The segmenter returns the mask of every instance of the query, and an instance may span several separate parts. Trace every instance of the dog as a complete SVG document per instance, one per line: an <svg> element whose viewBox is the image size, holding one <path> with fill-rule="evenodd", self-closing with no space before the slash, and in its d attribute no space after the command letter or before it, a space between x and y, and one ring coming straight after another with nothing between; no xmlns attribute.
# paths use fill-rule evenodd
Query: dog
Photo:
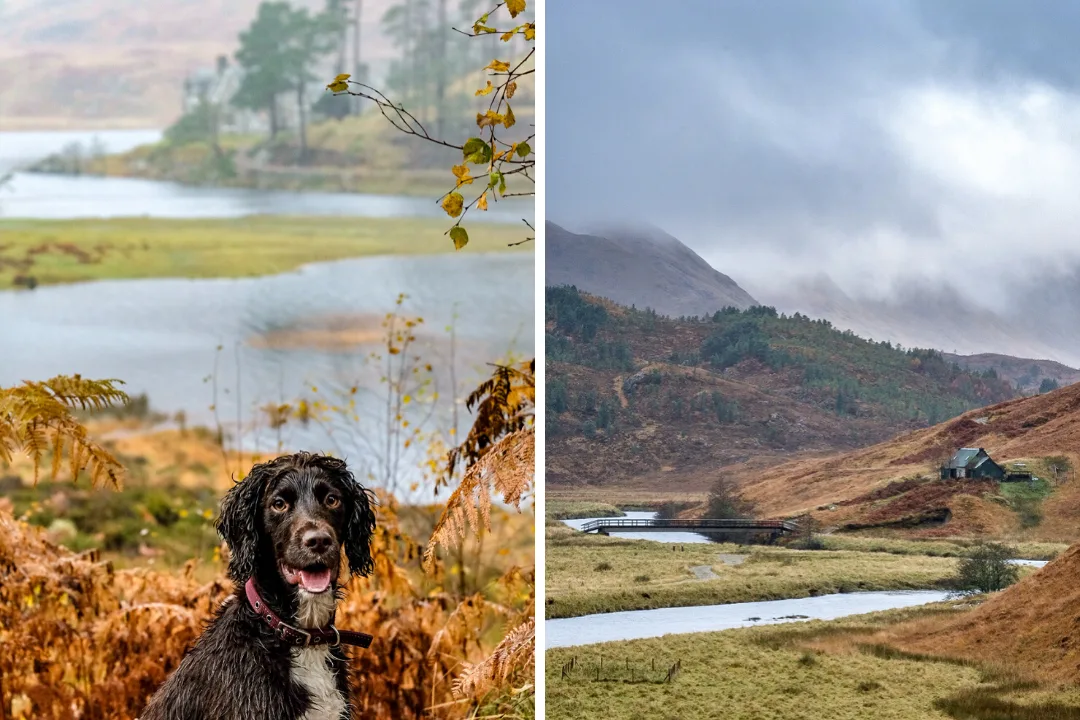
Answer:
<svg viewBox="0 0 1080 720"><path fill-rule="evenodd" d="M236 587L172 675L153 696L139 720L348 720L350 713L347 658L340 645L370 646L371 635L337 629L333 624L339 592L339 575L344 553L351 574L365 576L373 569L370 541L375 528L374 496L357 482L342 460L311 453L296 453L254 466L248 476L233 486L223 498L217 528L230 550L228 573Z"/></svg>

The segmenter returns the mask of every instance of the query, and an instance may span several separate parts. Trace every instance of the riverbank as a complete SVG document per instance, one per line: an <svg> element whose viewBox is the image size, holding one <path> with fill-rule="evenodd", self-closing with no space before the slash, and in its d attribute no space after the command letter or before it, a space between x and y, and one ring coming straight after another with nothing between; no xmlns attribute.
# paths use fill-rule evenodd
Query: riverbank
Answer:
<svg viewBox="0 0 1080 720"><path fill-rule="evenodd" d="M224 156L218 155L210 144L201 142L178 146L162 142L142 146L126 152L72 160L61 156L53 156L32 166L32 172L71 174L116 178L133 178L180 183L184 185L299 192L306 191L371 194L437 198L454 185L450 171L452 157L445 168L372 167L352 158L348 153L331 153L331 164L297 165L274 161L273 154L258 162L248 157L248 153L257 152L261 139L239 136L223 141Z"/></svg>
<svg viewBox="0 0 1080 720"><path fill-rule="evenodd" d="M134 218L62 220L0 220L0 289L110 279L160 278L232 278L262 276L289 271L308 263L369 256L433 254L453 251L453 244L444 233L448 223L434 219L266 216L254 216L239 218L205 219ZM470 226L470 241L465 252L532 251L531 245L508 247L524 238L521 227L477 223Z"/></svg>
<svg viewBox="0 0 1080 720"><path fill-rule="evenodd" d="M33 172L73 174L115 178L134 178L181 183L185 185L287 191L310 191L427 197L436 199L455 186L451 167L461 161L461 152L403 135L374 108L361 115L317 122L309 126L303 151L295 131L282 131L272 139L263 134L234 134L218 136L216 144L206 137L187 137L170 129L174 136L118 153L101 153L88 146L71 146L30 166ZM526 129L532 121L530 82L523 82L517 93L521 110L516 109L518 126ZM507 178L509 193L532 191L533 185L514 176Z"/></svg>
<svg viewBox="0 0 1080 720"><path fill-rule="evenodd" d="M953 558L851 551L804 551L765 546L744 546L716 543L678 544L582 534L567 527L547 526L547 585L546 618L553 619L622 611L763 601L865 591L944 589L956 574L957 560Z"/></svg>
<svg viewBox="0 0 1080 720"><path fill-rule="evenodd" d="M635 720L643 716L687 720L723 717L738 720L805 718L809 720L862 720L869 717L896 720L964 719L969 720L1062 720L1080 717L1080 690L1033 682L1020 683L1006 668L904 653L887 644L891 628L908 621L954 615L971 607L971 601L955 601L830 621L695 634L549 650L547 654L547 717L556 720L601 716L610 720ZM671 682L665 682L669 669L677 663L679 668Z"/></svg>
<svg viewBox="0 0 1080 720"><path fill-rule="evenodd" d="M624 512L615 506L592 502L556 502L548 505L545 531L547 552L547 592L546 617L553 619L622 611L790 599L851 592L948 589L955 576L959 559L969 556L979 544L974 538L927 541L832 535L818 536L822 549L804 550L773 546L714 543L698 536L650 534L648 540L580 533L568 525L571 518L608 517ZM1065 544L1025 542L1014 546L1017 559L1040 561L1052 560L1068 548ZM1021 566L1022 577L1034 571L1034 567Z"/></svg>

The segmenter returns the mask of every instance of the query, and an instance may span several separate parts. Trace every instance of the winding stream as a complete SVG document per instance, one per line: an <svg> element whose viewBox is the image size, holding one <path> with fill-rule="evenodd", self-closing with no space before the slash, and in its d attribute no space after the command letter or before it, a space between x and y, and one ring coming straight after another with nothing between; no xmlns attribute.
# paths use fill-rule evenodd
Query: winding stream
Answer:
<svg viewBox="0 0 1080 720"><path fill-rule="evenodd" d="M922 591L883 591L833 594L814 597L755 602L603 613L571 618L545 620L545 647L550 648L569 647L616 641L660 637L671 634L719 631L752 626L811 620L831 620L853 615L921 605L944 600L949 596L945 591L926 590ZM617 537L655 541L667 544L711 542L707 537L693 533L680 533L638 531L610 533ZM656 512L626 511L623 516L633 519L650 519L656 517ZM578 530L586 523L599 518L580 518L562 521ZM1017 559L1012 563L1039 568L1049 561Z"/></svg>
<svg viewBox="0 0 1080 720"><path fill-rule="evenodd" d="M719 631L744 627L802 621L813 619L830 620L858 614L920 605L945 600L949 593L942 591L883 591L874 592L834 594L804 598L770 601L618 612L549 620L545 621L545 646L549 648L568 647L616 641L660 637L671 634Z"/></svg>

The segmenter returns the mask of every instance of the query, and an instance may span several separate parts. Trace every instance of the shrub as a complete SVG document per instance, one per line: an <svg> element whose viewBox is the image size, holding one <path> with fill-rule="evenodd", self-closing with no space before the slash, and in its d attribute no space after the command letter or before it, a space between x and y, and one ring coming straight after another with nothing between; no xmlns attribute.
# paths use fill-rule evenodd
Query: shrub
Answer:
<svg viewBox="0 0 1080 720"><path fill-rule="evenodd" d="M969 557L960 562L955 583L956 590L962 594L975 594L999 591L1015 583L1019 576L1019 568L1009 561L1018 554L1015 549L999 543L985 543L977 546Z"/></svg>

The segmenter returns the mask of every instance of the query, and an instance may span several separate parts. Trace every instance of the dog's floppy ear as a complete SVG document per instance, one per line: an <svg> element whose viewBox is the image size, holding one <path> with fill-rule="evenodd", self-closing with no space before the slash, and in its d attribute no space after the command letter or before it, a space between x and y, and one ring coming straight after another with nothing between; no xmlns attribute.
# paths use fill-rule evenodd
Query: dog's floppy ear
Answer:
<svg viewBox="0 0 1080 720"><path fill-rule="evenodd" d="M371 552L370 543L375 527L374 497L371 492L357 482L344 461L329 457L320 458L320 467L333 477L344 496L346 503L346 516L342 542L351 573L355 575L367 576L374 568Z"/></svg>
<svg viewBox="0 0 1080 720"><path fill-rule="evenodd" d="M241 585L255 573L261 530L261 504L267 480L271 473L270 463L255 465L247 476L228 491L222 500L220 516L216 526L219 533L229 546L230 556L228 574L234 582Z"/></svg>

